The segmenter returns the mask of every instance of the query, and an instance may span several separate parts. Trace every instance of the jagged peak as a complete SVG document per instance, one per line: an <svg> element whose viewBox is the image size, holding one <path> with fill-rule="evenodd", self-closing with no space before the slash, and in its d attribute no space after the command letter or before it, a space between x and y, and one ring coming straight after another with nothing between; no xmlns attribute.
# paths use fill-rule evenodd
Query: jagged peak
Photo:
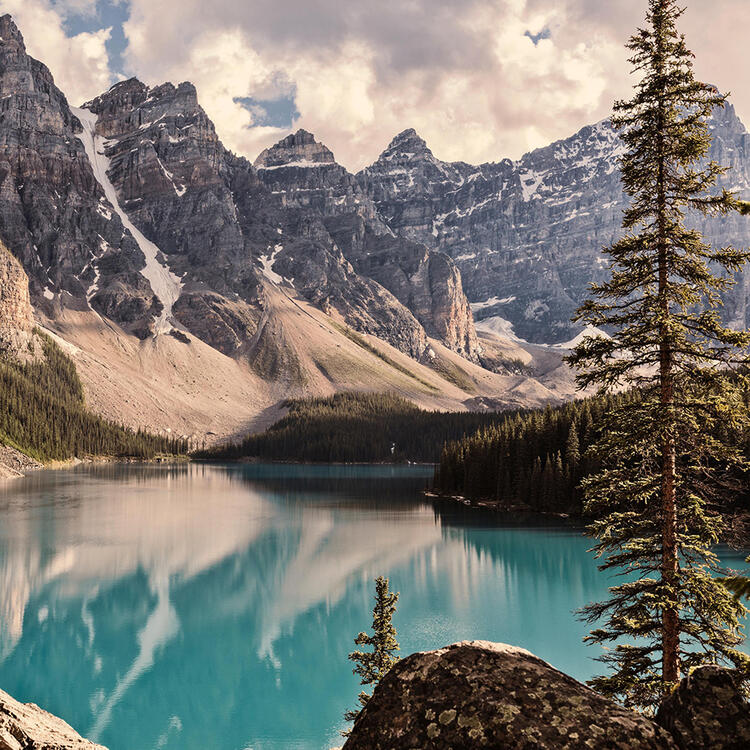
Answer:
<svg viewBox="0 0 750 750"><path fill-rule="evenodd" d="M197 92L195 86L190 82L182 82L177 85L170 82L165 82L156 86L150 87L135 76L115 83L104 93L89 102L84 103L83 107L99 114L107 112L114 113L124 110L149 107L161 105L173 99L177 100L176 106L179 111L186 112L192 112L198 107Z"/></svg>
<svg viewBox="0 0 750 750"><path fill-rule="evenodd" d="M148 88L141 80L134 76L129 78L121 80L115 83L108 89L107 93L132 89L137 89L144 90Z"/></svg>
<svg viewBox="0 0 750 750"><path fill-rule="evenodd" d="M14 41L19 44L25 52L25 46L23 36L14 21L10 14L5 14L0 17L0 43L6 43L9 41Z"/></svg>
<svg viewBox="0 0 750 750"><path fill-rule="evenodd" d="M257 169L267 169L288 166L314 166L336 164L333 152L323 144L315 139L313 134L303 129L299 129L294 133L287 136L269 148L264 150L255 160L254 165Z"/></svg>
<svg viewBox="0 0 750 750"><path fill-rule="evenodd" d="M390 161L394 159L410 159L414 157L432 157L433 155L426 142L417 132L414 128L409 128L404 130L394 137L388 146L379 157L378 161Z"/></svg>

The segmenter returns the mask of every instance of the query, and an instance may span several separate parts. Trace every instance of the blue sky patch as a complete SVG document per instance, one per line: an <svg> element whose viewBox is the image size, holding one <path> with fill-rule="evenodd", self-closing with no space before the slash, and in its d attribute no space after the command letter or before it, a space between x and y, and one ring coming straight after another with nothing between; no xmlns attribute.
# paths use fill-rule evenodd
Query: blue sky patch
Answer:
<svg viewBox="0 0 750 750"><path fill-rule="evenodd" d="M549 28L545 27L539 32L535 34L532 33L528 30L526 30L524 35L532 40L532 41L536 47L541 40L551 38L551 32Z"/></svg>
<svg viewBox="0 0 750 750"><path fill-rule="evenodd" d="M271 100L258 99L251 97L235 97L234 101L239 103L253 114L255 126L269 126L281 128L292 128L294 121L301 116L296 107L294 94L289 96Z"/></svg>
<svg viewBox="0 0 750 750"><path fill-rule="evenodd" d="M96 32L103 28L111 27L111 35L106 44L110 69L113 73L112 83L116 82L121 76L126 75L123 54L127 44L122 25L129 19L130 12L129 3L116 0L98 0L95 12L78 14L65 8L56 7L63 18L63 29L68 37L84 32ZM59 6L59 3L53 3L54 6Z"/></svg>

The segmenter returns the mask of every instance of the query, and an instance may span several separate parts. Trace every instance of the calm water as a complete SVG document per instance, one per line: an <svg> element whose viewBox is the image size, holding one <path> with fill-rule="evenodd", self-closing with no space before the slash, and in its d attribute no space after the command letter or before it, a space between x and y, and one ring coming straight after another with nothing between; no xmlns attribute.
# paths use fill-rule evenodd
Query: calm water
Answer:
<svg viewBox="0 0 750 750"><path fill-rule="evenodd" d="M326 748L340 743L341 714L353 704L358 687L346 658L355 633L370 626L372 578L385 573L402 596L395 621L404 653L471 638L502 641L526 647L581 680L596 672L592 649L580 643L585 630L570 611L605 594L607 583L586 551L589 542L573 528L503 527L496 517L454 506L423 502L418 493L432 471L421 467L195 466L103 466L51 472L0 485L0 686L21 700L39 703L111 750L277 750Z"/></svg>

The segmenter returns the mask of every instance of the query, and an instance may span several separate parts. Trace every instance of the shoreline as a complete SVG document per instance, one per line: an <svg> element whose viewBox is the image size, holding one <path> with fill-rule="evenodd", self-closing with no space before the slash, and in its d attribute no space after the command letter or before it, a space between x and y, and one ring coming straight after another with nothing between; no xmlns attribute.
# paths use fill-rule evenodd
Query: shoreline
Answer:
<svg viewBox="0 0 750 750"><path fill-rule="evenodd" d="M7 445L0 443L0 482L24 478L38 471L47 470L68 470L84 464L127 463L186 463L192 460L188 457L177 456L146 458L138 457L102 456L72 457L68 459L57 459L44 463L36 460L19 450Z"/></svg>
<svg viewBox="0 0 750 750"><path fill-rule="evenodd" d="M500 514L530 515L548 518L556 518L562 520L576 522L585 522L586 517L579 514L550 511L541 511L535 510L529 506L521 505L506 506L499 501L485 499L473 500L461 495L453 495L436 492L432 490L424 490L421 495L431 500L440 500L453 502L468 508L479 510L488 510Z"/></svg>

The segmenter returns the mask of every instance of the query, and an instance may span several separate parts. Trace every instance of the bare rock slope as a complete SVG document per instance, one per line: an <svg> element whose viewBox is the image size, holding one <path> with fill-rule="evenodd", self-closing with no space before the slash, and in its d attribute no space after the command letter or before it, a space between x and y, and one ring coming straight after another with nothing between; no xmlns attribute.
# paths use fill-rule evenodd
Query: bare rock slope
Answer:
<svg viewBox="0 0 750 750"><path fill-rule="evenodd" d="M0 689L0 750L106 750L106 749L83 738L65 722L33 704L22 704Z"/></svg>
<svg viewBox="0 0 750 750"><path fill-rule="evenodd" d="M33 316L28 287L28 280L21 265L0 241L0 353L16 358L28 355L32 338Z"/></svg>

